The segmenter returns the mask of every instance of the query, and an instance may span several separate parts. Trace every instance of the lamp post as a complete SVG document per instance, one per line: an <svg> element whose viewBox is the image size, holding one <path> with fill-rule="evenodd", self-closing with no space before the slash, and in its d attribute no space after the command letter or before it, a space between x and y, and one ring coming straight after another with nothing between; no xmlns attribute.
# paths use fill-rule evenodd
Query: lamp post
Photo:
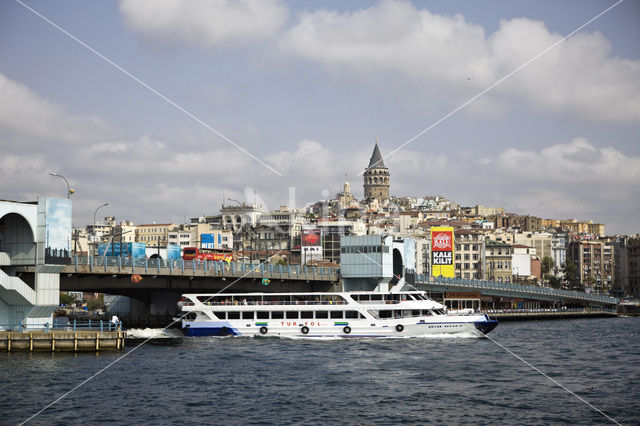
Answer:
<svg viewBox="0 0 640 426"><path fill-rule="evenodd" d="M105 202L105 203L97 207L94 212L94 217L93 221L94 229L95 232L96 221L96 217L97 211L101 208L106 206L110 204L107 202Z"/></svg>
<svg viewBox="0 0 640 426"><path fill-rule="evenodd" d="M67 198L69 199L71 194L75 193L74 192L74 190L70 188L68 180L63 176L59 174L52 172L48 174L49 175L62 178L66 182L67 188Z"/></svg>
<svg viewBox="0 0 640 426"><path fill-rule="evenodd" d="M98 246L97 245L96 236L96 215L98 210L103 207L107 206L110 203L106 202L96 208L94 212L93 225L93 237L94 247ZM95 256L95 252L94 250L94 254Z"/></svg>

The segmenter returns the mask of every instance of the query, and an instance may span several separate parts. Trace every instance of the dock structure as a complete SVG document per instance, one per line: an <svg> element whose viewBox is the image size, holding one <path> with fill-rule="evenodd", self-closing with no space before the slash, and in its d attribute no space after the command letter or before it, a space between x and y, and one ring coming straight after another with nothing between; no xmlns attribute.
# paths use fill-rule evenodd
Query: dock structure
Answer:
<svg viewBox="0 0 640 426"><path fill-rule="evenodd" d="M126 333L120 330L114 331L82 330L78 331L56 330L49 331L31 331L27 332L13 331L0 331L0 352L14 352L18 351L39 352L89 352L113 350L122 350L125 346Z"/></svg>
<svg viewBox="0 0 640 426"><path fill-rule="evenodd" d="M486 312L492 319L496 319L500 321L517 321L540 320L565 319L592 318L612 318L618 316L615 310L604 310L577 309L573 310L557 310L553 311L537 310L526 310L510 312Z"/></svg>

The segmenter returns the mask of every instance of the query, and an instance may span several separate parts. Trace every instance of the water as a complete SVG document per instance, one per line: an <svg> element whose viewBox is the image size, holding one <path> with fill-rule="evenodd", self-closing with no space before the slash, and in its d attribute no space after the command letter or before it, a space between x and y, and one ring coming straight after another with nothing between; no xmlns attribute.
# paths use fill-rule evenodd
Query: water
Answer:
<svg viewBox="0 0 640 426"><path fill-rule="evenodd" d="M606 418L486 338L432 338L371 340L361 339L314 341L270 338L181 338L146 344L135 351L131 345L125 351L94 354L0 354L0 424L18 424L123 354L129 354L32 420L29 424L184 424L397 424L612 424ZM617 318L503 323L489 335L621 423L640 424L640 319Z"/></svg>

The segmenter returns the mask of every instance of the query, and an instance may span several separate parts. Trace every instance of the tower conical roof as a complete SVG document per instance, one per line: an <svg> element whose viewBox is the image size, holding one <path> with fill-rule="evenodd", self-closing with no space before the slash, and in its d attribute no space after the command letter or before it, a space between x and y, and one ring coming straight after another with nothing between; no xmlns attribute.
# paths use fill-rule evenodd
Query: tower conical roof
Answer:
<svg viewBox="0 0 640 426"><path fill-rule="evenodd" d="M386 168L386 167L383 161L383 158L378 147L377 140L370 160L368 168Z"/></svg>

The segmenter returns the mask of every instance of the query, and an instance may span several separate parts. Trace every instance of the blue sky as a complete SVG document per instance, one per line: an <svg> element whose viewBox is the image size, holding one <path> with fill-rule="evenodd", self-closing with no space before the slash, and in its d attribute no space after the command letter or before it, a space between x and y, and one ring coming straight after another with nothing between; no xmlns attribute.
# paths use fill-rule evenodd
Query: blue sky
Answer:
<svg viewBox="0 0 640 426"><path fill-rule="evenodd" d="M185 217L217 213L223 196L244 200L250 186L270 209L288 203L289 187L295 187L297 207L321 198L324 190L335 194L347 179L357 197L363 195L360 171L367 163L377 134L385 156L483 90L616 2L610 1L438 1L324 2L128 1L118 2L32 1L24 2L248 151L257 161L113 67L14 0L0 3L0 198L26 200L45 195L64 195L64 181L48 176L50 170L66 176L74 189L74 226L92 222L94 209L107 200L110 204L99 213L140 222L183 222ZM492 205L543 217L589 219L606 224L608 233L640 233L640 49L640 3L626 0L591 24L385 160L392 177L392 195L444 195L464 205Z"/></svg>

